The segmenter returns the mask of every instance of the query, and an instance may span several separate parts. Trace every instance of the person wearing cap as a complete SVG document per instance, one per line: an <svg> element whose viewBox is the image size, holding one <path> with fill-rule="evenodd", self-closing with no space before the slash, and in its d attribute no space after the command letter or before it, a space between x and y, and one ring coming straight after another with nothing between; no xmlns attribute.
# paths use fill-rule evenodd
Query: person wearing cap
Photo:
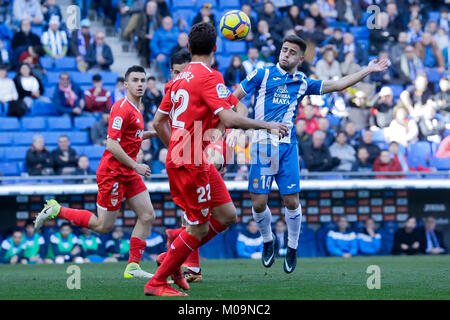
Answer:
<svg viewBox="0 0 450 320"><path fill-rule="evenodd" d="M80 29L76 29L72 31L72 35L69 46L70 46L70 51L71 55L75 56L78 61L82 61L86 55L87 51L94 41L94 35L90 32L90 28L91 24L89 19L83 19L80 23Z"/></svg>
<svg viewBox="0 0 450 320"><path fill-rule="evenodd" d="M60 21L59 17L54 15L50 18L49 25L49 29L42 34L41 41L44 47L45 52L52 58L61 58L67 55L68 47L68 41L66 33L64 30L60 30Z"/></svg>
<svg viewBox="0 0 450 320"><path fill-rule="evenodd" d="M392 89L388 86L382 87L374 104L374 108L376 109L375 122L376 126L380 128L384 128L389 126L393 119L394 97Z"/></svg>
<svg viewBox="0 0 450 320"><path fill-rule="evenodd" d="M85 111L94 113L95 112L99 113L111 109L112 104L112 100L111 93L103 88L103 82L100 74L95 74L93 77L93 88L84 91L84 96L86 104Z"/></svg>
<svg viewBox="0 0 450 320"><path fill-rule="evenodd" d="M215 18L214 14L211 12L212 4L210 3L204 3L196 17L195 17L193 21L193 25L200 22L204 22L209 23L216 27Z"/></svg>

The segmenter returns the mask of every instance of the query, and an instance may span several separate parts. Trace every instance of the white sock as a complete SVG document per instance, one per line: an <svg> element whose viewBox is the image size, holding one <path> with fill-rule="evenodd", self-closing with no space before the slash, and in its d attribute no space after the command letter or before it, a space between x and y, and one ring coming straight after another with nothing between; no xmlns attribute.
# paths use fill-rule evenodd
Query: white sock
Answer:
<svg viewBox="0 0 450 320"><path fill-rule="evenodd" d="M271 223L272 217L270 210L268 206L266 206L266 208L263 212L257 213L255 211L253 207L252 208L253 217L258 226L260 232L263 238L263 243L269 242L273 240L272 233Z"/></svg>
<svg viewBox="0 0 450 320"><path fill-rule="evenodd" d="M301 206L299 203L299 207L293 210L290 210L285 207L285 218L287 226L288 234L288 247L292 248L293 249L297 249L300 233L301 228L302 214Z"/></svg>

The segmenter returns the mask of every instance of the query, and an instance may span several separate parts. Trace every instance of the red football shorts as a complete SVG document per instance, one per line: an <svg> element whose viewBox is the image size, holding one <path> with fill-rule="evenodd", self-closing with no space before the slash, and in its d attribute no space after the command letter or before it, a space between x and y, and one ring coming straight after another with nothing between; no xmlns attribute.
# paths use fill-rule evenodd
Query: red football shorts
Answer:
<svg viewBox="0 0 450 320"><path fill-rule="evenodd" d="M222 178L219 173L212 164L205 166L191 166L187 167L183 166L176 168L167 168L171 193L174 202L185 211L184 218L188 224L194 225L208 222L211 214L211 209L218 206L232 201L228 191Z"/></svg>
<svg viewBox="0 0 450 320"><path fill-rule="evenodd" d="M97 175L98 192L97 201L97 206L108 211L114 211L119 210L123 199L129 199L142 192L148 190L142 178L137 174L133 174L135 175L127 176Z"/></svg>

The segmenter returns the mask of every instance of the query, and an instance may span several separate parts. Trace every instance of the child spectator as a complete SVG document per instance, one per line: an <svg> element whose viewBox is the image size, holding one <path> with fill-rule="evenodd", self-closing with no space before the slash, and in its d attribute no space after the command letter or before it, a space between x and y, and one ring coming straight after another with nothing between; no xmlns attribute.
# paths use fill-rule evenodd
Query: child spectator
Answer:
<svg viewBox="0 0 450 320"><path fill-rule="evenodd" d="M340 257L349 258L357 255L358 251L358 245L356 236L355 232L349 230L349 224L347 218L341 215L337 221L337 230L330 230L327 235L326 245L328 251L331 256L336 256Z"/></svg>
<svg viewBox="0 0 450 320"><path fill-rule="evenodd" d="M243 232L239 232L236 245L237 252L237 256L240 258L257 259L261 259L262 252L263 246L263 239L258 229L256 222L251 218L247 223L246 228Z"/></svg>

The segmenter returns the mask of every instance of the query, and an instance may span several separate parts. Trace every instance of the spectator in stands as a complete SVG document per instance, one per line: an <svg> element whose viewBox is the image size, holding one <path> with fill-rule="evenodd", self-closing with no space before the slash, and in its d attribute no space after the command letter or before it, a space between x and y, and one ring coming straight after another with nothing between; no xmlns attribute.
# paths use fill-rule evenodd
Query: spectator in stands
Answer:
<svg viewBox="0 0 450 320"><path fill-rule="evenodd" d="M251 218L246 225L246 230L239 232L237 239L236 248L238 258L261 259L261 257L263 246L263 239L258 229L256 222Z"/></svg>
<svg viewBox="0 0 450 320"><path fill-rule="evenodd" d="M10 59L8 46L0 39L0 65L5 65L9 66L11 63Z"/></svg>
<svg viewBox="0 0 450 320"><path fill-rule="evenodd" d="M338 165L334 169L338 171L351 171L352 166L356 159L355 154L356 154L355 150L351 145L347 143L347 136L344 130L337 133L336 140L330 147L329 150L330 153L333 158L338 158L340 161Z"/></svg>
<svg viewBox="0 0 450 320"><path fill-rule="evenodd" d="M80 23L80 29L73 29L71 36L70 43L69 43L71 55L75 56L78 62L82 62L85 58L88 50L90 46L94 43L94 36L90 30L91 22L87 19L83 19Z"/></svg>
<svg viewBox="0 0 450 320"><path fill-rule="evenodd" d="M162 100L163 96L162 92L157 88L156 77L150 76L147 80L147 87L145 92L142 98L142 103L144 107L143 113L144 117L144 121L147 122L153 119L158 108Z"/></svg>
<svg viewBox="0 0 450 320"><path fill-rule="evenodd" d="M199 13L194 17L192 24L193 25L200 22L204 22L209 23L215 27L216 26L215 21L215 17L213 13L211 12L212 4L210 3L204 3L200 9Z"/></svg>
<svg viewBox="0 0 450 320"><path fill-rule="evenodd" d="M145 66L149 66L150 58L150 41L152 40L155 33L161 26L162 17L159 13L157 3L154 1L147 1L145 11L140 13L136 28L136 33L138 40L136 44L136 48L140 56L144 58L141 60L141 64Z"/></svg>
<svg viewBox="0 0 450 320"><path fill-rule="evenodd" d="M35 233L34 222L30 219L25 222L23 237L24 247L21 262L23 264L33 264L50 263L54 262L50 259L46 259L47 248L45 245L45 241L43 236L36 232Z"/></svg>
<svg viewBox="0 0 450 320"><path fill-rule="evenodd" d="M287 14L281 21L281 28L282 30L286 30L293 29L296 33L300 31L304 22L300 15L300 11L299 6L295 5L291 5L289 9Z"/></svg>
<svg viewBox="0 0 450 320"><path fill-rule="evenodd" d="M310 135L312 135L318 128L318 122L316 117L315 116L315 111L313 106L311 105L309 97L307 95L300 104L304 105L303 110L303 114L301 109L299 109L299 113L298 118L304 119L305 121L306 126L305 131Z"/></svg>
<svg viewBox="0 0 450 320"><path fill-rule="evenodd" d="M31 68L29 64L24 63L19 66L18 72L14 79L14 83L18 94L18 100L16 101L10 102L8 113L9 116L13 116L20 117L24 115L31 109L33 105L41 96L44 92L44 88L40 80L35 77L31 72Z"/></svg>
<svg viewBox="0 0 450 320"><path fill-rule="evenodd" d="M112 234L111 239L107 241L105 247L107 252L109 256L115 258L119 261L127 261L129 257L129 247L130 249L129 239L124 238L123 228L117 225L113 230Z"/></svg>
<svg viewBox="0 0 450 320"><path fill-rule="evenodd" d="M369 153L366 147L361 147L357 149L356 159L352 165L351 171L354 172L364 173L365 172L372 172L373 170L373 165L369 160ZM367 179L373 177L371 176L357 176L357 178L363 179L361 178Z"/></svg>
<svg viewBox="0 0 450 320"><path fill-rule="evenodd" d="M84 60L88 63L88 68L90 72L109 71L110 67L113 63L114 59L112 51L109 45L105 43L105 33L102 31L97 31L95 35L95 42L89 46Z"/></svg>
<svg viewBox="0 0 450 320"><path fill-rule="evenodd" d="M48 175L53 174L53 163L51 155L47 148L45 146L44 139L42 135L36 134L33 138L32 146L28 150L26 156L26 165L29 175Z"/></svg>
<svg viewBox="0 0 450 320"><path fill-rule="evenodd" d="M264 61L260 60L259 57L259 52L257 48L253 47L252 47L248 49L248 51L247 55L248 59L242 62L242 64L247 74L248 75L258 68L263 68L265 64Z"/></svg>
<svg viewBox="0 0 450 320"><path fill-rule="evenodd" d="M93 113L101 113L107 110L110 110L113 104L112 101L111 93L107 90L103 88L103 83L102 78L100 74L95 74L92 79L93 81L93 88L84 91L84 97L86 104L84 110L85 111Z"/></svg>
<svg viewBox="0 0 450 320"><path fill-rule="evenodd" d="M13 0L13 10L12 23L18 25L23 19L27 19L31 21L35 25L41 25L44 18L40 2L37 0Z"/></svg>
<svg viewBox="0 0 450 320"><path fill-rule="evenodd" d="M335 139L334 132L329 127L329 120L326 118L318 118L317 121L318 126L318 130L319 130L325 133L324 146L328 148L329 147L332 145Z"/></svg>
<svg viewBox="0 0 450 320"><path fill-rule="evenodd" d="M278 257L283 257L286 255L288 239L288 236L286 224L284 220L280 218L275 223L275 228L274 232L275 238L274 244L275 248L275 255Z"/></svg>
<svg viewBox="0 0 450 320"><path fill-rule="evenodd" d="M341 28L337 27L338 28L334 28L331 36L326 39L326 44L334 45L335 49L339 52L342 51L342 48L344 44L343 41L343 32Z"/></svg>
<svg viewBox="0 0 450 320"><path fill-rule="evenodd" d="M317 29L323 32L328 26L328 25L325 19L322 15L319 7L317 3L313 2L309 7L307 13L306 11L306 16L312 18L315 22Z"/></svg>
<svg viewBox="0 0 450 320"><path fill-rule="evenodd" d="M349 228L349 224L347 218L344 216L339 216L337 223L337 230L330 230L327 235L326 244L327 249L330 255L340 257L349 258L357 255L358 251L358 244L355 232L351 231Z"/></svg>
<svg viewBox="0 0 450 320"><path fill-rule="evenodd" d="M434 216L429 216L425 218L424 225L424 229L420 231L423 233L421 246L424 250L426 254L433 255L445 254L447 250L445 244L442 233L436 229L436 224Z"/></svg>
<svg viewBox="0 0 450 320"><path fill-rule="evenodd" d="M402 18L399 14L397 8L397 6L395 2L391 2L386 5L386 12L388 15L389 22L388 25L388 30L390 34L397 38L398 34L404 29L403 24Z"/></svg>
<svg viewBox="0 0 450 320"><path fill-rule="evenodd" d="M395 65L398 70L400 65L400 60L405 51L405 49L407 45L407 33L404 31L402 31L398 33L397 40L396 42L389 46L389 56L391 60L391 62Z"/></svg>
<svg viewBox="0 0 450 320"><path fill-rule="evenodd" d="M421 114L422 108L430 98L432 98L433 93L429 86L428 79L426 74L422 72L416 78L414 82L414 86L409 87L409 88L401 93L400 97L400 101L408 110L412 117L418 118Z"/></svg>
<svg viewBox="0 0 450 320"><path fill-rule="evenodd" d="M389 127L384 130L385 140L388 142L395 141L402 145L406 148L409 143L413 143L417 141L419 132L417 123L412 119L408 117L409 113L408 109L404 106L400 104L394 108L394 119L389 126Z"/></svg>
<svg viewBox="0 0 450 320"><path fill-rule="evenodd" d="M366 148L369 153L369 162L373 164L375 160L379 155L380 153L380 149L377 145L373 143L373 134L370 130L366 130L363 135L361 144L358 147L358 149L362 147Z"/></svg>
<svg viewBox="0 0 450 320"><path fill-rule="evenodd" d="M155 59L159 69L163 76L166 81L169 81L170 77L170 68L169 66L171 49L177 45L178 37L180 32L178 28L174 26L172 18L169 16L165 16L162 21L162 25L155 33L150 43L151 56L151 60Z"/></svg>
<svg viewBox="0 0 450 320"><path fill-rule="evenodd" d="M437 68L439 72L443 72L445 69L445 61L442 52L439 48L435 40L433 40L431 34L428 32L424 32L420 41L415 44L416 54L422 62L424 67L433 68Z"/></svg>
<svg viewBox="0 0 450 320"><path fill-rule="evenodd" d="M83 259L84 263L109 262L117 262L117 259L110 257L105 257L105 254L102 242L99 236L93 233L90 229L86 228L82 228L82 233L78 239L78 244L81 249L81 254L80 254Z"/></svg>
<svg viewBox="0 0 450 320"><path fill-rule="evenodd" d="M381 247L381 235L375 231L375 222L372 218L368 218L365 222L365 226L363 230L357 234L359 253L362 255L376 255L380 251Z"/></svg>
<svg viewBox="0 0 450 320"><path fill-rule="evenodd" d="M436 116L436 101L429 99L426 104L423 108L423 114L420 118L418 123L419 131L419 140L424 141L433 142L439 144L441 140L446 127L445 121L440 117Z"/></svg>
<svg viewBox="0 0 450 320"><path fill-rule="evenodd" d="M315 73L316 73L320 80L328 80L333 79L336 77L340 78L342 75L340 69L340 64L336 59L337 53L331 46L325 50L323 54L323 58L317 62L316 67Z"/></svg>
<svg viewBox="0 0 450 320"><path fill-rule="evenodd" d="M414 83L419 74L422 72L424 66L421 60L416 56L414 47L411 45L407 45L404 50L404 53L400 57L397 67L399 71L399 76L403 83L403 84L407 84Z"/></svg>
<svg viewBox="0 0 450 320"><path fill-rule="evenodd" d="M40 64L40 60L39 62L40 57L41 57L45 55L45 51L41 45L38 45L34 46L29 46L27 50L22 52L22 53L19 57L18 62L21 63L27 63L29 64L33 74L35 76L40 80L41 80L41 82L45 72Z"/></svg>
<svg viewBox="0 0 450 320"><path fill-rule="evenodd" d="M354 62L355 61L354 54L354 53L350 51L345 54L345 56L344 61L340 63L340 70L343 77L348 76L346 75L352 74L358 72L361 68L359 65Z"/></svg>
<svg viewBox="0 0 450 320"><path fill-rule="evenodd" d="M433 100L436 101L437 105L437 111L440 113L445 114L449 114L450 112L450 76L446 77L442 77L439 81L439 89L437 93L433 96Z"/></svg>
<svg viewBox="0 0 450 320"><path fill-rule="evenodd" d="M254 36L253 44L256 49L259 50L264 57L269 60L276 55L276 52L280 49L281 45L281 37L274 30L270 30L268 22L265 20L259 20L257 26L257 31Z"/></svg>
<svg viewBox="0 0 450 320"><path fill-rule="evenodd" d="M349 0L336 0L335 6L337 13L337 20L345 22L352 25L357 26L361 20L362 16L362 11L360 6L358 2L353 1Z"/></svg>
<svg viewBox="0 0 450 320"><path fill-rule="evenodd" d="M72 82L68 73L66 72L61 72L59 76L59 83L56 88L52 99L54 106L56 110L60 115L64 114L75 115L81 115L83 110L85 106L84 93L77 84Z"/></svg>
<svg viewBox="0 0 450 320"><path fill-rule="evenodd" d="M145 2L141 0L121 0L118 4L119 14L120 12L120 28L122 32L121 36L123 41L130 41L130 37L132 36L135 29L136 28L140 13L144 11Z"/></svg>
<svg viewBox="0 0 450 320"><path fill-rule="evenodd" d="M179 36L178 34L177 45L172 48L171 51L171 57L176 53L182 50L188 51L188 34L185 32L180 32Z"/></svg>
<svg viewBox="0 0 450 320"><path fill-rule="evenodd" d="M440 10L440 15L437 21L438 26L441 28L443 28L446 33L450 32L450 24L448 12L448 8L445 6L441 6L439 12Z"/></svg>
<svg viewBox="0 0 450 320"><path fill-rule="evenodd" d="M79 176L91 175L95 175L97 173L91 169L90 169L88 156L84 155L81 155L78 159L77 165L78 163L76 170L71 174ZM82 180L76 180L77 183L83 183L85 184L90 183L94 183L96 179L86 179Z"/></svg>
<svg viewBox="0 0 450 320"><path fill-rule="evenodd" d="M267 22L269 26L269 30L276 33L280 36L282 35L282 31L280 22L280 18L277 13L276 10L275 6L269 1L264 3L264 7L263 12L262 12L258 15L258 19L267 21Z"/></svg>
<svg viewBox="0 0 450 320"><path fill-rule="evenodd" d="M328 149L323 144L325 138L325 134L322 131L318 130L313 133L312 138L312 144L304 147L303 154L303 159L308 170L313 172L318 171L330 171L336 164L337 166L337 161L333 159Z"/></svg>
<svg viewBox="0 0 450 320"><path fill-rule="evenodd" d="M83 259L81 256L81 248L79 244L78 238L73 232L69 222L65 222L60 225L59 232L55 233L50 236L50 241L55 259L55 264L62 264L68 262L83 263Z"/></svg>
<svg viewBox="0 0 450 320"><path fill-rule="evenodd" d="M376 111L375 118L375 125L380 128L384 128L388 127L394 118L393 112L394 106L394 97L392 89L388 86L383 86L377 96L373 106Z"/></svg>
<svg viewBox="0 0 450 320"><path fill-rule="evenodd" d="M350 100L348 103L349 106L348 111L348 117L344 119L344 125L348 120L354 123L357 130L362 130L371 127L374 123L370 108L367 107L367 95L363 90L358 90L355 95L354 99Z"/></svg>
<svg viewBox="0 0 450 320"><path fill-rule="evenodd" d="M48 30L43 33L41 39L42 44L46 54L53 58L58 59L63 57L67 55L68 49L68 40L66 32L64 30L60 30L60 22L58 16L52 16L49 22L49 26Z"/></svg>
<svg viewBox="0 0 450 320"><path fill-rule="evenodd" d="M411 19L409 24L409 28L407 32L407 43L413 45L421 40L423 32L422 28L422 24L420 20L418 19Z"/></svg>
<svg viewBox="0 0 450 320"><path fill-rule="evenodd" d="M373 167L373 171L376 172L399 172L403 171L403 169L397 158L391 158L388 150L382 150L379 157L374 161ZM377 175L376 178L379 179L388 179L403 178L403 176L389 175Z"/></svg>
<svg viewBox="0 0 450 320"><path fill-rule="evenodd" d="M126 88L124 85L125 79L122 77L118 77L116 83L114 91L114 102L118 101L122 99L126 96Z"/></svg>
<svg viewBox="0 0 450 320"><path fill-rule="evenodd" d="M325 39L326 38L323 32L317 28L315 24L315 20L310 17L306 17L304 21L304 25L301 30L301 31L296 34L299 36L306 41L307 41L308 45L311 44L311 46L320 47L322 43Z"/></svg>
<svg viewBox="0 0 450 320"><path fill-rule="evenodd" d="M356 149L356 148L361 142L362 137L361 136L361 131L357 131L355 126L354 123L349 121L345 124L344 129L347 135L347 139L348 143Z"/></svg>
<svg viewBox="0 0 450 320"><path fill-rule="evenodd" d="M241 57L238 55L234 55L228 68L226 69L225 74L224 81L226 86L230 88L233 92L235 90L242 80L244 80L247 74L244 67L243 66Z"/></svg>
<svg viewBox="0 0 450 320"><path fill-rule="evenodd" d="M12 101L18 100L18 95L15 84L13 80L7 77L7 65L0 65L0 114L5 115L8 109L8 104Z"/></svg>
<svg viewBox="0 0 450 320"><path fill-rule="evenodd" d="M421 237L420 233L416 228L416 217L409 217L406 221L404 227L399 229L395 231L392 252L392 254L397 255L404 254L411 255L420 253L424 251L424 248L421 248L420 241L421 243Z"/></svg>
<svg viewBox="0 0 450 320"><path fill-rule="evenodd" d="M369 40L370 43L369 48L369 55L378 55L379 52L388 50L388 46L389 42L394 40L394 36L390 33L388 29L389 20L388 13L382 12L377 15L376 24L377 22L377 28L370 29Z"/></svg>
<svg viewBox="0 0 450 320"><path fill-rule="evenodd" d="M163 174L167 173L165 166L167 156L167 152L168 152L167 148L163 148L159 150L158 160L153 161L151 167L151 172L154 174Z"/></svg>
<svg viewBox="0 0 450 320"><path fill-rule="evenodd" d="M151 227L149 234L149 235L146 239L146 245L142 259L144 261L156 261L157 256L162 253L166 251L167 251L165 240L161 234L155 231Z"/></svg>
<svg viewBox="0 0 450 320"><path fill-rule="evenodd" d="M152 139L145 139L147 140L143 140L141 145L142 155L143 156L142 163L144 163L151 167L151 165L153 157L152 146L153 148L153 143Z"/></svg>
<svg viewBox="0 0 450 320"><path fill-rule="evenodd" d="M391 158L400 163L401 166L403 171L405 172L409 171L409 167L405 153L405 148L400 148L400 146L397 142L393 141L389 144L389 148L390 156Z"/></svg>
<svg viewBox="0 0 450 320"><path fill-rule="evenodd" d="M343 43L338 49L338 59L340 62L344 61L345 55L349 52L353 52L354 57L358 65L365 65L368 63L368 59L367 50L363 48L360 44L356 43L353 34L349 32L345 32L343 36Z"/></svg>
<svg viewBox="0 0 450 320"><path fill-rule="evenodd" d="M102 114L102 118L97 121L92 127L90 131L90 138L94 145L102 145L106 146L107 132L108 128L109 114L110 116L109 110L105 109Z"/></svg>
<svg viewBox="0 0 450 320"><path fill-rule="evenodd" d="M0 254L0 263L9 264L18 264L22 258L25 247L25 244L23 240L23 233L17 229L13 231L12 236L11 236L2 241L1 245Z"/></svg>
<svg viewBox="0 0 450 320"><path fill-rule="evenodd" d="M308 145L312 144L312 135L306 133L306 123L305 119L304 119L298 118L295 123L296 129L296 134L299 147L299 154L302 156L304 153L303 149Z"/></svg>
<svg viewBox="0 0 450 320"><path fill-rule="evenodd" d="M61 12L61 8L56 4L56 0L46 0L42 7L42 11L44 19L44 28L47 27L50 21L52 16L57 16L61 22L63 18Z"/></svg>
<svg viewBox="0 0 450 320"><path fill-rule="evenodd" d="M376 90L380 90L381 86L386 85L400 83L403 81L401 80L397 80L400 76L398 71L396 67L391 63L390 62L387 69L381 72L377 73L377 75L371 74L369 78L371 81L375 82L376 86ZM378 54L378 59L389 59L388 53L383 51Z"/></svg>
<svg viewBox="0 0 450 320"><path fill-rule="evenodd" d="M19 32L15 33L12 39L11 46L15 56L19 57L22 52L26 50L29 46L42 45L39 37L31 31L31 21L28 19L23 19L21 22L21 27Z"/></svg>
<svg viewBox="0 0 450 320"><path fill-rule="evenodd" d="M69 175L75 172L78 162L78 157L77 153L74 149L70 147L70 141L67 135L61 135L58 140L58 147L52 151L51 155L53 160L55 174L64 175Z"/></svg>

